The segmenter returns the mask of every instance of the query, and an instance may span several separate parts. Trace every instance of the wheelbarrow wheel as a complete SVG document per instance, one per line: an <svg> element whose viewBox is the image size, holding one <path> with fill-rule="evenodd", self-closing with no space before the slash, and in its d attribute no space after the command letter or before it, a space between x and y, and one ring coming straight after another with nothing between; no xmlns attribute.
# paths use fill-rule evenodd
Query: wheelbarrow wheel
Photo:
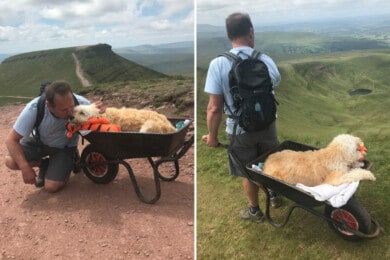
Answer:
<svg viewBox="0 0 390 260"><path fill-rule="evenodd" d="M372 230L372 222L371 217L365 208L356 200L352 197L347 204L342 207L338 208L334 208L328 205L325 208L325 216L340 224L339 226L331 221L328 221L330 228L334 230L340 236L347 240L358 240L362 238L356 234L346 229L341 226L343 224L347 225L349 228L360 231L364 234L369 234Z"/></svg>
<svg viewBox="0 0 390 260"><path fill-rule="evenodd" d="M115 163L103 163L109 160L106 156L98 152L94 149L92 145L87 145L84 149L81 156L81 160L82 164L87 166L83 166L83 170L86 176L90 179L96 183L106 184L114 180L118 173L119 169L119 164Z"/></svg>

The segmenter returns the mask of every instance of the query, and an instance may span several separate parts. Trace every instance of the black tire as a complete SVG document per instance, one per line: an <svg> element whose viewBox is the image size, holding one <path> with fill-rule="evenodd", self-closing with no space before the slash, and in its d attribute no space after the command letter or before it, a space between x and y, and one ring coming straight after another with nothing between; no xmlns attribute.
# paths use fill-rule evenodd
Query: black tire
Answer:
<svg viewBox="0 0 390 260"><path fill-rule="evenodd" d="M88 165L92 165L96 163L102 162L109 161L109 158L95 150L92 145L87 145L84 149L81 155L81 164L86 165L82 168L86 176L90 179L96 183L105 184L109 183L114 180L118 173L119 169L119 163L105 163L98 165L94 167Z"/></svg>
<svg viewBox="0 0 390 260"><path fill-rule="evenodd" d="M356 200L352 197L348 202L348 203L340 208L334 208L331 206L327 205L324 212L325 216L337 222L342 224L344 222L348 227L359 231L365 234L369 234L372 230L372 222L371 217L365 208ZM347 240L358 240L363 238L359 236L328 220L329 227L334 230L340 236Z"/></svg>

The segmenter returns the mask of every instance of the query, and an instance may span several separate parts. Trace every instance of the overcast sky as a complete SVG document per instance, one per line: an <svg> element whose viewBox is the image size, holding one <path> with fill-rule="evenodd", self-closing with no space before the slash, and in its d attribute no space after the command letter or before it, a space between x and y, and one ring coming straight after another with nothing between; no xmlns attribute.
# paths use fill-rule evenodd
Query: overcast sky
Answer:
<svg viewBox="0 0 390 260"><path fill-rule="evenodd" d="M194 15L194 0L11 0L0 0L0 54L10 54L39 50L102 43L107 43L116 48L146 44L156 44L194 40L194 29L195 15L198 24L224 25L224 20L228 14L238 11L249 13L255 25L264 25L333 17L342 17L377 14L388 14L390 19L390 0L384 0L220 0L195 0L196 10Z"/></svg>
<svg viewBox="0 0 390 260"><path fill-rule="evenodd" d="M304 21L316 19L322 19L336 17L345 17L378 14L388 14L390 22L390 0L211 0L197 0L197 24L207 24L224 26L225 19L230 13L237 12L245 12L250 14L253 25L272 25L276 23L287 23L297 21Z"/></svg>
<svg viewBox="0 0 390 260"><path fill-rule="evenodd" d="M9 53L18 53L39 50L102 43L108 43L114 48L148 44L155 44L194 40L194 0L11 0L0 0L0 54Z"/></svg>

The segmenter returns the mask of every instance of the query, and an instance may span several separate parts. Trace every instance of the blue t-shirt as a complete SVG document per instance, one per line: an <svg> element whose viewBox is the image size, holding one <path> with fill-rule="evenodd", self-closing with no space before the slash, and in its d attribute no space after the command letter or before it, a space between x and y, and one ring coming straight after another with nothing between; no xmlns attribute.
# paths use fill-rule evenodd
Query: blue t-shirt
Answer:
<svg viewBox="0 0 390 260"><path fill-rule="evenodd" d="M60 119L53 116L45 104L45 110L43 119L41 123L38 128L40 134L40 138L43 144L47 145L51 147L60 148L64 148L65 146L72 147L77 146L78 140L78 135L73 135L71 139L66 136L67 132L66 127L67 119ZM33 129L36 120L37 114L37 105L39 96L28 103L19 116L14 124L13 129L19 134L25 137L30 135ZM80 104L90 104L90 102L85 98L81 96L74 94Z"/></svg>
<svg viewBox="0 0 390 260"><path fill-rule="evenodd" d="M233 100L230 94L228 74L232 66L232 62L225 57L220 56L212 60L210 63L206 79L205 87L204 91L209 94L222 95L224 96L224 110L225 114L230 115L230 110L235 112L235 108L233 106ZM276 65L272 59L268 56L262 53L259 58L259 59L265 63L269 71L270 77L274 88L280 83L281 77ZM243 47L234 48L229 51L239 56L244 59L248 58L253 52L253 48L246 46L241 46ZM229 134L233 134L233 130L235 122L235 120L228 117L226 120L226 132ZM239 126L237 126L236 134L240 134L246 132ZM226 107L229 106L229 109Z"/></svg>

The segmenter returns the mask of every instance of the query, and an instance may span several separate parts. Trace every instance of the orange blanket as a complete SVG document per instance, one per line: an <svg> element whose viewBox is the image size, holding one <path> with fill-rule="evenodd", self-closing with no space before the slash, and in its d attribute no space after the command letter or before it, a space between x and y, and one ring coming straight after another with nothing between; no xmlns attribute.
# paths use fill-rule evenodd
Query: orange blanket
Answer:
<svg viewBox="0 0 390 260"><path fill-rule="evenodd" d="M119 125L109 123L109 121L107 118L99 117L94 117L92 118L91 118L81 126L75 125L74 127L69 121L66 125L67 133L67 137L70 138L74 135L73 134L80 130L89 130L93 131L110 132L120 132L121 130Z"/></svg>

